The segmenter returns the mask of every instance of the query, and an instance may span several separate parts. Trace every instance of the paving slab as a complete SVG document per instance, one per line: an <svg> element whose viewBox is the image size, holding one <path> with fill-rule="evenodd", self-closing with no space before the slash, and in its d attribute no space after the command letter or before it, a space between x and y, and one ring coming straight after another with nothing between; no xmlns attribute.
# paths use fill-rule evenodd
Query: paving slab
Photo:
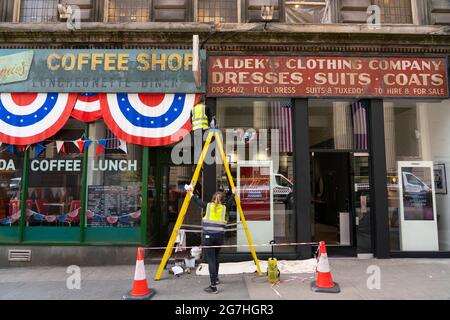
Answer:
<svg viewBox="0 0 450 320"><path fill-rule="evenodd" d="M411 299L426 300L430 299L441 300L450 300L450 259L388 259L384 260L372 259L367 260L334 258L329 258L333 280L339 283L341 290L339 294L316 293L311 291L310 285L314 278L315 274L282 274L280 283L274 286L268 283L266 276L260 277L255 273L220 276L221 282L218 295L211 295L202 290L209 285L209 276L196 276L193 270L191 274L184 274L179 277L170 275L166 269L160 281L153 281L158 265L154 264L146 264L146 273L149 286L158 292L153 299L158 300L208 300L213 299L232 300L390 300ZM66 281L70 275L65 267L37 267L0 269L0 300L18 300L22 299L39 300L77 299L82 300L121 300L124 294L132 288L135 269L134 265L118 266L81 267L81 289L67 289ZM369 289L367 282L372 275L367 271L375 267L379 267L380 289Z"/></svg>

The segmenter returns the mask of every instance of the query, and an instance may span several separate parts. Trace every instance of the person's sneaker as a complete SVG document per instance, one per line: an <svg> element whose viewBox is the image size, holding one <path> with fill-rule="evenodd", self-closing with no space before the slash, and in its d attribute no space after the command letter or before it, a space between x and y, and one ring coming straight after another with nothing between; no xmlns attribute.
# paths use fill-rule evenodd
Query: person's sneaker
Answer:
<svg viewBox="0 0 450 320"><path fill-rule="evenodd" d="M209 286L203 290L205 291L205 292L217 294L218 292L218 291L217 287Z"/></svg>
<svg viewBox="0 0 450 320"><path fill-rule="evenodd" d="M220 283L219 279L216 279L216 285L219 285Z"/></svg>

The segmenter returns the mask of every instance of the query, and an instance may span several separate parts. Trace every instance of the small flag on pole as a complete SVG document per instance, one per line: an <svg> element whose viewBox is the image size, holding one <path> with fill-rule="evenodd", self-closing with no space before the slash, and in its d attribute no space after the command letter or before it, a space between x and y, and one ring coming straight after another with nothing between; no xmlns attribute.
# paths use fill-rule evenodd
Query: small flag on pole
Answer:
<svg viewBox="0 0 450 320"><path fill-rule="evenodd" d="M8 145L7 149L5 150L10 153L15 154L16 150L14 146L15 145Z"/></svg>
<svg viewBox="0 0 450 320"><path fill-rule="evenodd" d="M126 155L127 153L127 143L124 141L120 139L119 138L120 144L118 148L124 152Z"/></svg>
<svg viewBox="0 0 450 320"><path fill-rule="evenodd" d="M104 152L105 148L106 148L107 140L103 139L102 140L98 140L98 142L96 152L96 157L97 157Z"/></svg>
<svg viewBox="0 0 450 320"><path fill-rule="evenodd" d="M84 150L87 150L91 144L92 142L92 140L88 139L83 140L84 142Z"/></svg>
<svg viewBox="0 0 450 320"><path fill-rule="evenodd" d="M39 143L35 146L34 153L35 151L35 158L39 157L40 154L45 150L45 146L43 144Z"/></svg>
<svg viewBox="0 0 450 320"><path fill-rule="evenodd" d="M79 149L80 153L83 153L84 149L84 147L85 141L81 139L77 139L79 140L73 141L73 142L78 149Z"/></svg>
<svg viewBox="0 0 450 320"><path fill-rule="evenodd" d="M64 141L56 141L57 152L60 153L66 153L65 147L64 145Z"/></svg>

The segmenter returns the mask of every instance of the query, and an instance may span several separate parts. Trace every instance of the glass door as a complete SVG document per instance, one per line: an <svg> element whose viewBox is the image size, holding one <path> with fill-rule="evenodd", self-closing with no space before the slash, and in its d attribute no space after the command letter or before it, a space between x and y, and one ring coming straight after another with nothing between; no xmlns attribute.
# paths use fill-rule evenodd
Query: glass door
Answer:
<svg viewBox="0 0 450 320"><path fill-rule="evenodd" d="M160 231L162 244L166 245L172 232L187 192L184 189L185 184L189 184L193 174L194 166L188 165L177 166L164 164L162 167L162 178L161 209L160 214L161 218ZM191 200L182 225L192 225L201 226L201 211L195 203ZM187 236L189 243L196 238L195 233L188 233ZM201 195L201 181L198 181L195 192ZM197 245L200 244L200 233L198 233L198 241ZM186 229L194 229L191 227L187 227Z"/></svg>
<svg viewBox="0 0 450 320"><path fill-rule="evenodd" d="M151 245L162 246L166 246L172 232L182 206L186 193L183 186L190 183L195 166L191 165L174 165L170 160L170 149L157 148L150 159L149 167L148 198L149 215L148 236ZM201 225L201 211L195 203L191 201L184 219L183 225ZM188 245L200 245L200 233L187 233L186 241ZM195 193L201 196L202 192L201 179L198 180ZM186 229L194 229L188 227Z"/></svg>

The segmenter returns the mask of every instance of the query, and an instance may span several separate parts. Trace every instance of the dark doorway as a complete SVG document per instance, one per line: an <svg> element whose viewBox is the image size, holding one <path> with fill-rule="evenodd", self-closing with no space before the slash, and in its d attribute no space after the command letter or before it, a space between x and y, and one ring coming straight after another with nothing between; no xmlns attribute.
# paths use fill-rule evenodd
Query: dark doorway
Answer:
<svg viewBox="0 0 450 320"><path fill-rule="evenodd" d="M312 233L314 241L325 241L327 246L343 248L337 251L346 255L352 255L356 254L353 237L354 233L354 229L352 214L352 200L351 179L352 175L351 168L351 153L347 152L311 152L311 162L312 218ZM334 247L331 251L336 251Z"/></svg>

